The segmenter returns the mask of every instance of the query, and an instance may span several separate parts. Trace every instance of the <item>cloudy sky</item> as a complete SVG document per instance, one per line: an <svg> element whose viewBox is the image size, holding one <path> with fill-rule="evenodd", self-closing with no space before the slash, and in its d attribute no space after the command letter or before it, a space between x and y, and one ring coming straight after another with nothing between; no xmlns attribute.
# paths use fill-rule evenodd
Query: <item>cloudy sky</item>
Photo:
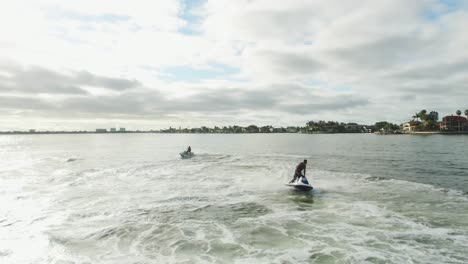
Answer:
<svg viewBox="0 0 468 264"><path fill-rule="evenodd" d="M260 0L172 0L114 0L110 1L88 0L0 0L0 130L35 129L69 130L121 126L133 129L156 129L170 126L194 127L202 125L303 125L306 121L322 119L347 122L372 123L382 120L403 122L419 109L435 110L444 115L468 108L468 0L364 0L358 1L326 0L294 0L282 1Z"/></svg>

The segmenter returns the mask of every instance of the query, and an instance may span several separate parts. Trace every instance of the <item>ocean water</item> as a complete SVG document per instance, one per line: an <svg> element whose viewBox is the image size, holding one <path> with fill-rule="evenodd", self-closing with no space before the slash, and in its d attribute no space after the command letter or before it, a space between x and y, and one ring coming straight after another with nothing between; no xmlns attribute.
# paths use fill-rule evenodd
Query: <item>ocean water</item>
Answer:
<svg viewBox="0 0 468 264"><path fill-rule="evenodd" d="M366 134L347 135L255 134L227 135L111 134L110 135L56 135L0 136L0 263L291 263L468 263L468 136L409 136L405 135L381 136ZM297 192L284 185L291 177L296 164L306 157L309 161L307 175L315 189L310 193ZM181 159L178 154L190 144L196 156L190 159Z"/></svg>

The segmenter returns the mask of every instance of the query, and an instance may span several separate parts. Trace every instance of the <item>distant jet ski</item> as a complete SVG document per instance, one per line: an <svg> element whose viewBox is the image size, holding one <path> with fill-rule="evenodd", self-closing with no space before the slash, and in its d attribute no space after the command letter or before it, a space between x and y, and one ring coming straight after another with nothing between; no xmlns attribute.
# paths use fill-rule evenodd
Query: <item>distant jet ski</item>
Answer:
<svg viewBox="0 0 468 264"><path fill-rule="evenodd" d="M301 177L301 178L297 180L294 182L286 184L286 186L293 187L293 188L308 192L309 191L310 191L314 188L309 183L305 177Z"/></svg>
<svg viewBox="0 0 468 264"><path fill-rule="evenodd" d="M194 156L195 154L192 152L190 152L184 151L180 153L180 156L183 158L190 158Z"/></svg>

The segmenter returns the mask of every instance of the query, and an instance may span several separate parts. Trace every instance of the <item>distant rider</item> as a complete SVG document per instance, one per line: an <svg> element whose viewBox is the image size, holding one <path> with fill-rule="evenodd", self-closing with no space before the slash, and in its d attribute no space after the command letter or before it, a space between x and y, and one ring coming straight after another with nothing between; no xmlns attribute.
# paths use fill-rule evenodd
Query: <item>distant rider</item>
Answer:
<svg viewBox="0 0 468 264"><path fill-rule="evenodd" d="M191 147L189 145L186 152L188 153L191 153Z"/></svg>
<svg viewBox="0 0 468 264"><path fill-rule="evenodd" d="M293 179L289 182L292 183L294 182L302 177L305 179L305 173L307 162L306 158L304 161L300 163L296 166L295 173ZM302 172L303 170L304 172L304 173L303 175Z"/></svg>

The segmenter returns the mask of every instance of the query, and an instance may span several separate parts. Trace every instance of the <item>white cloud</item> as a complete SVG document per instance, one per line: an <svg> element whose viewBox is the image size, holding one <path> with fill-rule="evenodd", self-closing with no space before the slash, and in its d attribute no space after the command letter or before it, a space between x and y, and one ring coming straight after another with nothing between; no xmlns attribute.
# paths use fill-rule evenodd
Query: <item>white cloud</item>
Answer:
<svg viewBox="0 0 468 264"><path fill-rule="evenodd" d="M0 96L17 96L27 90L39 93L63 91L65 87L73 87L75 92L63 97L58 96L54 101L73 100L75 109L79 109L78 104L88 105L97 112L120 115L118 105L140 103L136 98L151 98L160 104L155 111L146 107L151 104L146 100L141 107L125 109L126 119L142 120L143 115L166 122L163 116L153 116L155 112L172 113L171 118L195 125L217 120L231 120L227 116L237 109L238 122L264 120L270 106L272 115L271 121L282 120L302 123L309 119L328 118L346 121L373 122L383 118L393 121L402 121L419 108L432 108L447 111L465 107L466 81L468 35L465 28L468 23L467 1L449 2L434 0L367 0L358 2L294 0L288 1L245 0L239 1L209 0L187 12L187 4L177 1L99 1L20 0L3 3L0 12L0 60L9 63L14 62L31 69L43 69L36 90L26 87L31 85L31 74L16 75L16 79L7 71L0 69L0 80L9 80L8 91L0 91ZM163 73L167 67L177 66L208 71L217 65L240 70L223 77L200 76L197 82L189 82L183 78L167 81ZM108 93L108 100L99 101L106 94L99 91L85 95L76 91L91 91L86 84L69 76L85 72L95 78L88 82L115 86L115 81L134 80L140 84L132 89L133 96L124 99L130 92ZM294 111L286 106L288 100L300 100L302 105L315 111ZM35 103L36 109L28 112L27 117L40 116L40 103ZM180 102L179 110L186 109L186 114L174 109L166 102ZM273 87L286 87L280 100ZM10 100L9 109L21 117L21 107L15 110ZM183 108L182 102L190 102L199 108ZM184 11L196 16L197 20L184 17ZM304 89L311 91L311 96L302 94ZM191 121L184 121L187 115L194 117ZM190 28L193 32L183 33L185 28ZM223 95L234 97L226 101ZM252 113L255 105L261 108Z"/></svg>

